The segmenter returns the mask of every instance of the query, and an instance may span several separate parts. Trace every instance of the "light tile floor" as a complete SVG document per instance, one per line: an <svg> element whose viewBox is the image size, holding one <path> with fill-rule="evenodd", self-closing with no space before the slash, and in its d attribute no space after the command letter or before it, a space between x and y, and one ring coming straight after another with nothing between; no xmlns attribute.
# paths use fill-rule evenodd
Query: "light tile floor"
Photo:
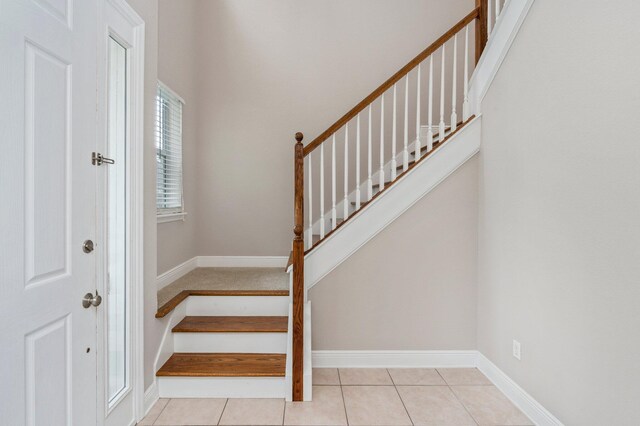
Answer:
<svg viewBox="0 0 640 426"><path fill-rule="evenodd" d="M468 426L482 425L523 426L533 423L519 410L477 369L313 369L313 402L286 402L282 399L160 399L139 425L160 425L167 426L190 425L293 425L304 426L361 425L365 426L386 425L390 426L409 425Z"/></svg>

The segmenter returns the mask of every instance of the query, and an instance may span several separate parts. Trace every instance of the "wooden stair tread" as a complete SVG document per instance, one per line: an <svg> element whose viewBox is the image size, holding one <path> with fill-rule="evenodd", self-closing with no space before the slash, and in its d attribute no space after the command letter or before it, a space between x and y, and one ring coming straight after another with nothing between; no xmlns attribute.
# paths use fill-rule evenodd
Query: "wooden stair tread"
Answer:
<svg viewBox="0 0 640 426"><path fill-rule="evenodd" d="M289 290L183 290L163 305L159 307L155 315L156 318L161 318L165 316L189 296L289 296Z"/></svg>
<svg viewBox="0 0 640 426"><path fill-rule="evenodd" d="M284 316L187 316L171 330L175 333L186 332L196 333L205 332L215 333L228 332L282 332L286 333L288 329L288 317Z"/></svg>
<svg viewBox="0 0 640 426"><path fill-rule="evenodd" d="M284 377L286 354L234 353L174 353L155 375L160 376L187 377Z"/></svg>

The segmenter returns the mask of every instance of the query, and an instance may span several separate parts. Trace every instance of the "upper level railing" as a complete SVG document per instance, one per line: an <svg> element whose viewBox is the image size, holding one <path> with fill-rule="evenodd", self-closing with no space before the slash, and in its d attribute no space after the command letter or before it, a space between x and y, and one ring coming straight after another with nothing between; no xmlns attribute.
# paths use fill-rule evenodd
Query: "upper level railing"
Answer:
<svg viewBox="0 0 640 426"><path fill-rule="evenodd" d="M312 250L356 214L367 204L391 186L404 174L429 155L472 118L472 110L469 97L469 78L486 44L490 31L498 19L506 0L476 0L476 8L377 88L310 143L303 147L303 133L297 133L294 160L295 189L294 200L294 235L292 255L293 275L293 400L303 400L304 255Z"/></svg>

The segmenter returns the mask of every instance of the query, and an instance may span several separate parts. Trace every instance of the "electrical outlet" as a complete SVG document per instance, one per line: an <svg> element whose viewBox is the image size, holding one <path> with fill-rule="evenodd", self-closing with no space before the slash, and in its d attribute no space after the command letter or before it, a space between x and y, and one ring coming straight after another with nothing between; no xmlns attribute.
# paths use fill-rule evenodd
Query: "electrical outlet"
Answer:
<svg viewBox="0 0 640 426"><path fill-rule="evenodd" d="M521 345L519 341L515 340L513 340L513 355L516 359L521 360Z"/></svg>

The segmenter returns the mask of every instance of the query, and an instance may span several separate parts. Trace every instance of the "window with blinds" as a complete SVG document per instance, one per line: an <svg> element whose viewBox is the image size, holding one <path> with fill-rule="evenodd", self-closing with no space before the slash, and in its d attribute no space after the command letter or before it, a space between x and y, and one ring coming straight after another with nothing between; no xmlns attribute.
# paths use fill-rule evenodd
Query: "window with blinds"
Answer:
<svg viewBox="0 0 640 426"><path fill-rule="evenodd" d="M156 150L157 172L157 216L173 215L183 213L182 163L182 122L183 100L167 87L159 82L157 91L156 106Z"/></svg>

